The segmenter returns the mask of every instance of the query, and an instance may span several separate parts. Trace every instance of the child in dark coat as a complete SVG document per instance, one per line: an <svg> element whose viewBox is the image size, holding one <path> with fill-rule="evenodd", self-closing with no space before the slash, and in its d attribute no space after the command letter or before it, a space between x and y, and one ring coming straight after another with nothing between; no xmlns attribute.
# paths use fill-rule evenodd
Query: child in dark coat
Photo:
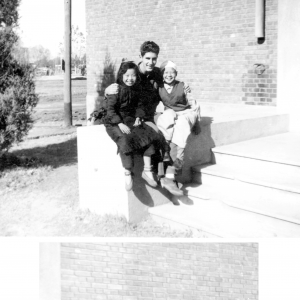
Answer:
<svg viewBox="0 0 300 300"><path fill-rule="evenodd" d="M151 186L156 187L157 183L154 178L151 168L151 155L155 153L155 143L159 143L159 139L164 139L150 127L146 125L142 122L142 118L145 116L145 112L139 101L141 95L140 80L138 68L133 62L123 62L120 67L117 77L117 82L119 85L119 90L117 94L107 95L107 112L104 123L108 134L117 145L118 149L125 172L125 187L127 191L131 190L133 185L132 172L134 161L132 156L136 153L143 153L144 169L142 176Z"/></svg>

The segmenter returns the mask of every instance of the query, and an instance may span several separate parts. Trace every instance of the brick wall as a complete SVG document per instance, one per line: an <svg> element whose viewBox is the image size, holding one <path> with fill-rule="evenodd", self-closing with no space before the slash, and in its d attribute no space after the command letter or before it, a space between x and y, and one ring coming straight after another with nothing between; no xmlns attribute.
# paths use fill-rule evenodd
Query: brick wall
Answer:
<svg viewBox="0 0 300 300"><path fill-rule="evenodd" d="M61 248L62 300L76 299L127 300L177 299L198 300L230 300L237 299L241 300L258 299L258 244L252 243L177 243L62 243Z"/></svg>
<svg viewBox="0 0 300 300"><path fill-rule="evenodd" d="M276 100L277 28L277 0L266 0L266 38L263 44L258 44L254 34L255 16L255 0L142 0L116 0L112 1L96 0L86 0L87 38L88 93L92 94L95 89L95 83L104 72L104 62L107 57L118 68L122 57L139 61L139 47L145 40L153 40L160 45L161 49L158 64L167 59L173 60L179 66L179 78L189 83L200 101L241 103L267 105L275 105ZM255 74L253 65L257 63L264 64L267 68L264 74L260 76Z"/></svg>

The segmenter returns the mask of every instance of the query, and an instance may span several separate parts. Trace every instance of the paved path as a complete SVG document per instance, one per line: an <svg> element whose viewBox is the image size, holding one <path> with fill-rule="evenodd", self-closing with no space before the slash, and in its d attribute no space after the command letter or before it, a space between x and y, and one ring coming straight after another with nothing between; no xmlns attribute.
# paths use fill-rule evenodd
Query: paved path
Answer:
<svg viewBox="0 0 300 300"><path fill-rule="evenodd" d="M35 109L36 111L47 110L47 111L52 110L62 110L64 106L64 105L63 101L62 103L52 102L54 103L44 103L38 104L38 105ZM86 103L72 103L72 107L74 111L74 108L84 108L86 107Z"/></svg>

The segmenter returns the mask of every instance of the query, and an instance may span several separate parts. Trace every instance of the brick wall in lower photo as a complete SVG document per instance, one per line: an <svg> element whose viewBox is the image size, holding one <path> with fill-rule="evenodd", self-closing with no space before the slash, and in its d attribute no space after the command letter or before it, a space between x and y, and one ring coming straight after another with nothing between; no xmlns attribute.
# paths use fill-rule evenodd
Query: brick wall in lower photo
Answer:
<svg viewBox="0 0 300 300"><path fill-rule="evenodd" d="M129 243L61 243L61 256L62 300L77 299L130 300L151 299L186 299L209 300L258 299L258 243L253 243Z"/></svg>

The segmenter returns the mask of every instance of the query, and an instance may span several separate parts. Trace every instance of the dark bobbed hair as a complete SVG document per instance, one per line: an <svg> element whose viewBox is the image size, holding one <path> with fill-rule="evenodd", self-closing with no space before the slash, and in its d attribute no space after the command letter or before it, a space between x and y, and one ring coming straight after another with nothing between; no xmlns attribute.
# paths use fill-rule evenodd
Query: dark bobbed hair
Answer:
<svg viewBox="0 0 300 300"><path fill-rule="evenodd" d="M151 52L152 52L158 55L160 51L160 49L159 47L155 42L151 41L147 41L143 43L140 48L141 56L143 57L146 53Z"/></svg>
<svg viewBox="0 0 300 300"><path fill-rule="evenodd" d="M141 80L140 78L138 66L133 62L131 61L125 61L127 62L122 62L118 71L117 76L116 83L118 83L120 85L124 85L123 79L123 75L130 69L134 69L136 74L137 80L135 84L135 85L139 84Z"/></svg>

